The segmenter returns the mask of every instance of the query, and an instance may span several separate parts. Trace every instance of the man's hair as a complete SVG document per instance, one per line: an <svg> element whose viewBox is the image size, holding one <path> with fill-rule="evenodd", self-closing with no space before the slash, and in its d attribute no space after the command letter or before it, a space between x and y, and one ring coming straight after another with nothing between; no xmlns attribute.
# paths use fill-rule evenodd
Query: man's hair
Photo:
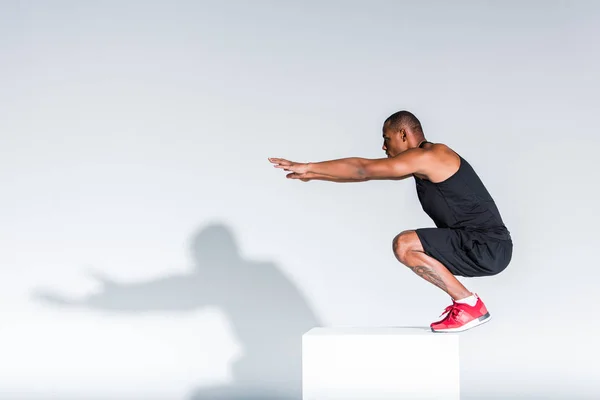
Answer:
<svg viewBox="0 0 600 400"><path fill-rule="evenodd" d="M423 130L420 122L415 115L408 111L399 111L393 114L386 119L384 123L384 129L387 131L400 131L401 129L405 129L419 136L423 134Z"/></svg>

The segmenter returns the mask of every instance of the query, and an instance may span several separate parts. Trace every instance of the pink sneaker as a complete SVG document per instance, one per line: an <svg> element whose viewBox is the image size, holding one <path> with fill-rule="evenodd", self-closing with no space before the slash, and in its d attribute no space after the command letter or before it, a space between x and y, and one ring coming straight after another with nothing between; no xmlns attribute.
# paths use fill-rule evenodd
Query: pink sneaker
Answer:
<svg viewBox="0 0 600 400"><path fill-rule="evenodd" d="M491 316L481 299L475 294L477 298L477 302L474 307L467 304L458 303L453 300L453 304L447 307L441 315L448 314L441 320L433 323L430 325L432 332L461 332L472 328L487 322L491 319Z"/></svg>

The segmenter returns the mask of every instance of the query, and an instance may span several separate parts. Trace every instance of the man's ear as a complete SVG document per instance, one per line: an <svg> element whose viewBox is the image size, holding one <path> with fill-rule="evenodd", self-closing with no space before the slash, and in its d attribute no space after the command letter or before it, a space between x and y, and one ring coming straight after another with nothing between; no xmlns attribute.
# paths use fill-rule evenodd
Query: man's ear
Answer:
<svg viewBox="0 0 600 400"><path fill-rule="evenodd" d="M406 132L404 128L402 128L399 132L400 136L402 140L402 141L406 141L407 140L407 136Z"/></svg>

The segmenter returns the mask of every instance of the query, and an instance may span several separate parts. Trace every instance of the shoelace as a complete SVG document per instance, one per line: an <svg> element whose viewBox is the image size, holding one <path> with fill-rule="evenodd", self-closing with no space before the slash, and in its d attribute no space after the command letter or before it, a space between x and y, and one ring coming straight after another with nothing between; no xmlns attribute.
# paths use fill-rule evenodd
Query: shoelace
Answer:
<svg viewBox="0 0 600 400"><path fill-rule="evenodd" d="M447 317L451 316L453 317L457 317L460 311L460 310L457 306L457 304L453 304L445 308L444 312L440 315L440 317L448 313L448 315Z"/></svg>

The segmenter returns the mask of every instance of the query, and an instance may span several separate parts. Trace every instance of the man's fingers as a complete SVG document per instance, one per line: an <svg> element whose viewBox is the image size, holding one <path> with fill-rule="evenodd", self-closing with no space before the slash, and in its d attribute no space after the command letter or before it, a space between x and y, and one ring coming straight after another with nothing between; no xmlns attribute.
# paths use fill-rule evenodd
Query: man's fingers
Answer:
<svg viewBox="0 0 600 400"><path fill-rule="evenodd" d="M301 173L300 175L294 170L302 166L302 165L285 159L279 158L268 158L270 162L274 164L274 168L282 169L285 171L291 171L293 172L285 176L290 179L295 179L304 178Z"/></svg>
<svg viewBox="0 0 600 400"><path fill-rule="evenodd" d="M311 179L305 174L301 174L294 172L288 174L285 176L289 179L299 179L305 182L307 182Z"/></svg>
<svg viewBox="0 0 600 400"><path fill-rule="evenodd" d="M284 165L288 166L293 164L294 163L290 161L285 159L279 158L269 158L269 161L274 164L279 165Z"/></svg>

